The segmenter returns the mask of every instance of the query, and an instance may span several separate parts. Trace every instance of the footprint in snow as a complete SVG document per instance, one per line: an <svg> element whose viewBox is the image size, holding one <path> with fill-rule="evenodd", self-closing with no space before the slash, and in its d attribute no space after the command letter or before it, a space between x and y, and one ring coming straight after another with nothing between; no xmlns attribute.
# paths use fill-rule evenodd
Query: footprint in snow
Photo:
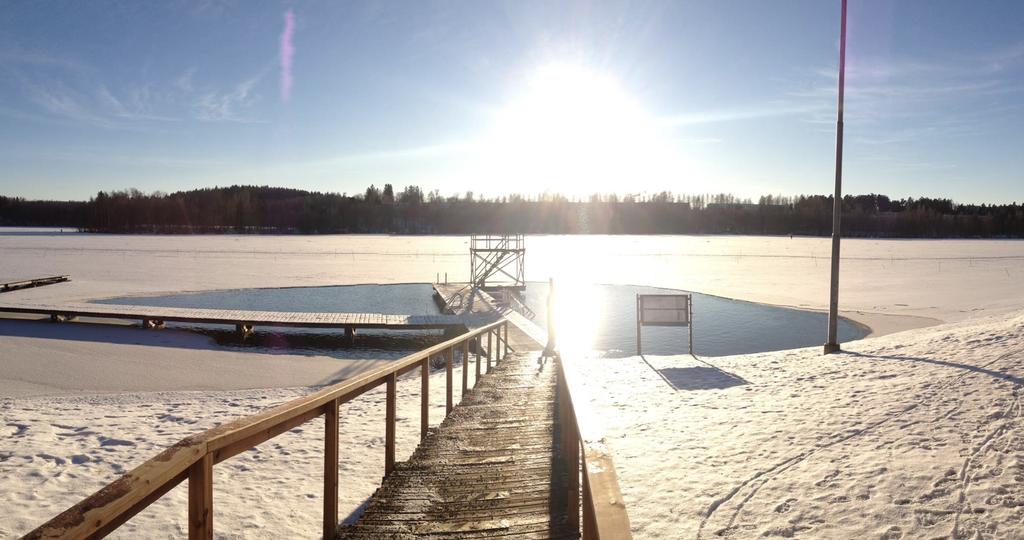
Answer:
<svg viewBox="0 0 1024 540"><path fill-rule="evenodd" d="M798 499L794 498L789 498L775 507L774 511L778 513L786 513L790 511Z"/></svg>
<svg viewBox="0 0 1024 540"><path fill-rule="evenodd" d="M100 436L98 438L101 447L114 446L135 446L135 443L130 441Z"/></svg>
<svg viewBox="0 0 1024 540"><path fill-rule="evenodd" d="M834 470L826 475L823 479L814 484L818 487L825 487L831 484L833 480L839 476L840 472L839 470Z"/></svg>
<svg viewBox="0 0 1024 540"><path fill-rule="evenodd" d="M897 540L903 538L903 533L899 526L892 526L880 535L880 540Z"/></svg>
<svg viewBox="0 0 1024 540"><path fill-rule="evenodd" d="M5 435L10 436L21 436L27 431L29 426L24 424L12 423L6 424Z"/></svg>
<svg viewBox="0 0 1024 540"><path fill-rule="evenodd" d="M44 453L40 453L35 456L44 460L51 461L58 466L66 464L66 460L60 457Z"/></svg>

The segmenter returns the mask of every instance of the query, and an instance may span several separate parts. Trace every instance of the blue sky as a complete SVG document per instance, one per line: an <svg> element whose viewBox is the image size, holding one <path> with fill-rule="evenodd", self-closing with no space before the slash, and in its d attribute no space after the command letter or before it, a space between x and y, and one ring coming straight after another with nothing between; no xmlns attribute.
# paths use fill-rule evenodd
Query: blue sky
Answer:
<svg viewBox="0 0 1024 540"><path fill-rule="evenodd" d="M0 2L0 194L37 198L84 199L100 191L132 187L151 192L250 182L356 194L372 183L414 184L446 193L641 191L730 192L745 196L832 191L839 1L541 2L244 2L207 0L200 2ZM988 2L851 0L848 49L845 192L881 192L896 196L944 196L967 202L1024 201L1024 2ZM283 41L291 45L290 90L284 89ZM284 36L289 12L294 24Z"/></svg>

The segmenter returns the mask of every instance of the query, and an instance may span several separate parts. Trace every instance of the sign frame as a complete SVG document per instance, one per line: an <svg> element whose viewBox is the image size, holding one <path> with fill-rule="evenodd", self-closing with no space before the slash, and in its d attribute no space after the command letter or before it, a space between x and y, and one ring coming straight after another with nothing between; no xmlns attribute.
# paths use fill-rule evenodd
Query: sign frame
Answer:
<svg viewBox="0 0 1024 540"><path fill-rule="evenodd" d="M642 294L636 293L636 339L637 355L642 356L642 326L683 327L688 327L688 337L689 353L693 355L693 301L692 294Z"/></svg>

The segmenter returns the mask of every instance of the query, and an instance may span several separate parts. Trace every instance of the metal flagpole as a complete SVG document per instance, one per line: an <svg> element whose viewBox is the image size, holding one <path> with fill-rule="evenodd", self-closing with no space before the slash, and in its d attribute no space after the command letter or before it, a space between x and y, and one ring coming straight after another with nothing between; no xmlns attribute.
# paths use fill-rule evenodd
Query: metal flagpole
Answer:
<svg viewBox="0 0 1024 540"><path fill-rule="evenodd" d="M827 341L824 345L824 354L838 352L840 348L837 337L839 278L840 239L842 203L842 189L843 125L845 70L846 36L847 18L847 0L841 0L841 9L840 55L839 66L838 93L838 106L836 148L835 183L835 190L833 210L833 226L832 241L830 297Z"/></svg>

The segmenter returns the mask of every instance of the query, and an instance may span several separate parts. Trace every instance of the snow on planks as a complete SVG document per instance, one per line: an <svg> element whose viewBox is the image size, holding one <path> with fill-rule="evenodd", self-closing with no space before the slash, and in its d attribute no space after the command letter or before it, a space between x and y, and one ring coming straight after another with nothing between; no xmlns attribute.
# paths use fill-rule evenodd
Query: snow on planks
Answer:
<svg viewBox="0 0 1024 540"><path fill-rule="evenodd" d="M567 476L556 457L556 373L552 366L538 372L535 352L510 354L478 383L437 429L433 429L407 462L399 463L370 500L356 522L342 527L338 538L357 540L392 538L579 538L566 516Z"/></svg>
<svg viewBox="0 0 1024 540"><path fill-rule="evenodd" d="M189 323L327 328L446 329L466 326L464 321L456 315L395 315L372 313L318 313L176 308L168 307L95 304L64 304L58 305L13 303L0 306L0 312L39 314L67 318L82 317Z"/></svg>

